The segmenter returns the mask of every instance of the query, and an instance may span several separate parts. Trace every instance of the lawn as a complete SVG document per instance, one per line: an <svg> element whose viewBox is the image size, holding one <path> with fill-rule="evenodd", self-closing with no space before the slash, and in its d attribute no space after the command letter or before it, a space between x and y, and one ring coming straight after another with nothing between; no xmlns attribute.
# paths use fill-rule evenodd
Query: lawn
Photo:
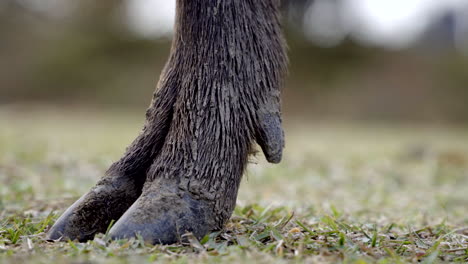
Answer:
<svg viewBox="0 0 468 264"><path fill-rule="evenodd" d="M241 187L236 211L224 230L209 235L199 241L193 238L186 244L148 246L141 239L110 241L104 233L86 243L70 242L52 243L44 241L44 234L64 209L93 185L111 163L117 159L141 127L145 115L126 112L73 111L60 109L4 107L0 109L0 263L147 263L151 262L184 263L251 263L303 262L310 263L411 263L468 262L468 128L437 125L364 123L312 122L303 123L286 120L287 145L283 162L279 165L266 164L261 154L252 158Z"/></svg>

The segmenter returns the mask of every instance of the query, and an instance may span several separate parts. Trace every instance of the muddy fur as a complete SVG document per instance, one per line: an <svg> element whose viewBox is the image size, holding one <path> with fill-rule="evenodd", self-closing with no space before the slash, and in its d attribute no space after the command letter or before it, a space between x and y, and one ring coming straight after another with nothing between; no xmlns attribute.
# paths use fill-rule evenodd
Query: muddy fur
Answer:
<svg viewBox="0 0 468 264"><path fill-rule="evenodd" d="M90 237L97 232L104 232L110 220L121 218L111 230L114 238L131 236L138 232L154 243L168 243L175 242L174 238L187 230L199 237L209 231L222 228L231 215L234 208L242 175L255 141L260 145L268 161L275 163L280 162L284 143L284 135L281 127L280 90L286 70L287 59L279 21L279 0L177 0L175 33L170 55L147 113L144 129L119 161L113 164L102 181L64 214L55 226L70 226L65 235L72 238ZM121 181L135 183L125 191L115 187ZM109 191L96 194L97 189ZM116 183L105 179L119 179Z"/></svg>
<svg viewBox="0 0 468 264"><path fill-rule="evenodd" d="M279 1L237 0L211 1L205 0L178 0L177 5L177 18L175 39L171 58L166 69L166 74L171 73L179 76L177 83L166 82L161 88L178 86L177 98L173 108L173 116L167 136L160 152L156 157L149 171L146 186L152 185L154 180L166 179L171 182L177 181L179 196L183 197L187 192L194 199L206 201L212 211L214 218L210 230L221 228L231 215L235 205L239 184L247 162L248 155L255 141L259 142L269 162L279 162L284 144L280 113L280 88L286 68L286 59L284 42L281 36L278 12ZM159 210L144 203L146 196L155 195L150 191L144 191L134 210Z"/></svg>

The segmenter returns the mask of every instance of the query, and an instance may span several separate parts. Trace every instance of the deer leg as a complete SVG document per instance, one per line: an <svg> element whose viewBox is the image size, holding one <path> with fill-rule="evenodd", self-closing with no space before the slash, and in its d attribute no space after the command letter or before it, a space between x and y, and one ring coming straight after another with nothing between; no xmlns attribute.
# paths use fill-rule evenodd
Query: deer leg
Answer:
<svg viewBox="0 0 468 264"><path fill-rule="evenodd" d="M190 231L199 239L210 231L221 229L230 217L235 206L239 184L254 142L258 142L270 162L279 163L284 143L280 114L280 88L286 67L285 45L281 34L278 14L279 0L178 0L176 30L173 50L181 60L174 70L181 73L180 88L176 101L171 126L161 150L151 166L141 195L109 231L113 238L128 238L140 234L147 242L168 244L183 240L183 235Z"/></svg>

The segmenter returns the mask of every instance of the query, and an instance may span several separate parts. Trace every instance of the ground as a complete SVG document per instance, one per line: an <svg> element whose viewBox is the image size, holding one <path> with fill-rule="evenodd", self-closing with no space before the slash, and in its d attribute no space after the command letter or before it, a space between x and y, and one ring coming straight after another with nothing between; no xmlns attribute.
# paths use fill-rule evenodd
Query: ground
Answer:
<svg viewBox="0 0 468 264"><path fill-rule="evenodd" d="M303 122L286 120L287 145L283 162L279 165L267 165L260 154L252 159L241 186L237 208L231 220L223 231L211 234L200 241L189 236L190 243L183 245L154 246L146 245L138 239L127 241L109 241L105 233L86 243L69 242L53 243L44 241L44 234L64 209L93 185L111 163L118 158L142 125L144 115L121 110L112 112L59 110L42 108L0 107L0 263L147 263L156 261L170 263L222 263L226 262L243 263L301 262L312 263L411 263L468 262L468 128L438 125L322 122Z"/></svg>

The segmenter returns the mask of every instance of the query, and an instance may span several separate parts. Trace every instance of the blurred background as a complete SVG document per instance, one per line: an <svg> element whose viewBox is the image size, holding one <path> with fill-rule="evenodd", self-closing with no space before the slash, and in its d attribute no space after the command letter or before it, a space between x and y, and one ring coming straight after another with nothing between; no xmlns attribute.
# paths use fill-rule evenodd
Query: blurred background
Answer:
<svg viewBox="0 0 468 264"><path fill-rule="evenodd" d="M318 221L314 215L329 214L337 215L335 209L383 226L394 222L422 227L432 223L451 223L467 227L468 178L468 0L284 0L282 8L285 34L289 45L290 73L283 91L283 105L286 136L286 147L282 163L278 165L267 164L262 157L252 157L240 190L238 204L293 205L311 212L310 222ZM156 84L169 52L176 0L0 0L0 216L28 212L44 217L54 210L61 211L95 184L112 162L119 159L125 149L140 131Z"/></svg>
<svg viewBox="0 0 468 264"><path fill-rule="evenodd" d="M289 45L290 73L284 92L284 109L286 122L296 120L362 120L448 123L465 124L468 120L468 0L283 0L284 28ZM3 0L0 3L0 109L14 109L27 111L31 107L43 106L61 109L83 109L97 111L113 109L141 113L142 118L169 52L176 0Z"/></svg>

